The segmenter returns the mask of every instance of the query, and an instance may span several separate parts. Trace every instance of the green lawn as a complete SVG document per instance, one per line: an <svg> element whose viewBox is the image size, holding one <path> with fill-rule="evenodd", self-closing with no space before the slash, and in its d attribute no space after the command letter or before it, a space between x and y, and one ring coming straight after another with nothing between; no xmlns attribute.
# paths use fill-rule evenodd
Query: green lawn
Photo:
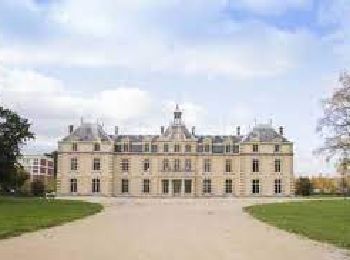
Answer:
<svg viewBox="0 0 350 260"><path fill-rule="evenodd" d="M48 201L43 199L35 198L16 198L0 197L0 239L19 235L25 232L29 232L48 227L54 226L90 215L98 212L103 209L102 205L95 203L91 203L79 201L61 200L52 200Z"/></svg>
<svg viewBox="0 0 350 260"><path fill-rule="evenodd" d="M350 200L322 200L295 202L283 203L278 203L264 204L246 207L244 210L260 220L285 230L306 236L312 239L326 242L334 244L338 246L350 249Z"/></svg>

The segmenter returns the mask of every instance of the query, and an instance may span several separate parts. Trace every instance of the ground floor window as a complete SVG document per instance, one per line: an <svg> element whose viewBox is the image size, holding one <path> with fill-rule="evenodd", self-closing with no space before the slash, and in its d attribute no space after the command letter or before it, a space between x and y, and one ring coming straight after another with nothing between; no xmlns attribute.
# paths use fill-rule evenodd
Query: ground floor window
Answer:
<svg viewBox="0 0 350 260"><path fill-rule="evenodd" d="M192 192L192 180L184 180L185 192L186 193L188 194Z"/></svg>
<svg viewBox="0 0 350 260"><path fill-rule="evenodd" d="M95 193L99 193L100 191L100 179L96 178L94 179L92 179L92 192Z"/></svg>
<svg viewBox="0 0 350 260"><path fill-rule="evenodd" d="M121 186L122 190L122 193L128 193L129 191L129 180L127 179L122 179L122 188Z"/></svg>
<svg viewBox="0 0 350 260"><path fill-rule="evenodd" d="M252 193L255 194L259 194L260 192L260 188L259 179L253 179L252 182Z"/></svg>
<svg viewBox="0 0 350 260"><path fill-rule="evenodd" d="M71 193L76 192L77 192L77 179L70 179L70 192L73 192Z"/></svg>
<svg viewBox="0 0 350 260"><path fill-rule="evenodd" d="M148 179L144 179L143 182L143 193L149 193L150 191L150 180Z"/></svg>
<svg viewBox="0 0 350 260"><path fill-rule="evenodd" d="M169 192L169 180L165 179L163 180L162 181L162 193L164 194L168 194Z"/></svg>
<svg viewBox="0 0 350 260"><path fill-rule="evenodd" d="M277 195L278 194L282 193L282 180L280 179L275 179L274 187L274 191Z"/></svg>
<svg viewBox="0 0 350 260"><path fill-rule="evenodd" d="M204 179L203 182L203 193L211 193L211 180L209 179Z"/></svg>
<svg viewBox="0 0 350 260"><path fill-rule="evenodd" d="M226 179L225 182L225 193L231 193L233 192L233 188L232 179Z"/></svg>

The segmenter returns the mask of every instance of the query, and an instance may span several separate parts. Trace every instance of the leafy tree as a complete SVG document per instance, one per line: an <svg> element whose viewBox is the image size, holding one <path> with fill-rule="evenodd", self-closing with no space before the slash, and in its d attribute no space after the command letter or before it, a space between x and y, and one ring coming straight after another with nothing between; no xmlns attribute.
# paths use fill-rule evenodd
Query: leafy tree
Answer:
<svg viewBox="0 0 350 260"><path fill-rule="evenodd" d="M45 186L42 180L38 179L34 180L31 184L31 190L33 195L36 196L41 196L43 195L45 190Z"/></svg>
<svg viewBox="0 0 350 260"><path fill-rule="evenodd" d="M326 155L327 162L332 159L337 159L341 173L342 178L346 178L347 169L349 168L350 142L350 75L346 72L340 75L339 80L341 87L335 90L331 97L327 98L322 101L324 113L323 117L318 120L317 130L324 138L324 144L316 152ZM344 189L344 195L346 190Z"/></svg>
<svg viewBox="0 0 350 260"><path fill-rule="evenodd" d="M311 195L313 188L312 183L309 178L305 177L301 177L297 179L295 183L295 191L296 195L308 196Z"/></svg>
<svg viewBox="0 0 350 260"><path fill-rule="evenodd" d="M0 187L3 189L10 189L18 187L21 183L23 184L22 178L24 175L23 170L17 162L17 157L21 155L20 150L27 141L34 138L34 134L30 130L30 124L27 119L21 117L14 112L6 108L0 107Z"/></svg>

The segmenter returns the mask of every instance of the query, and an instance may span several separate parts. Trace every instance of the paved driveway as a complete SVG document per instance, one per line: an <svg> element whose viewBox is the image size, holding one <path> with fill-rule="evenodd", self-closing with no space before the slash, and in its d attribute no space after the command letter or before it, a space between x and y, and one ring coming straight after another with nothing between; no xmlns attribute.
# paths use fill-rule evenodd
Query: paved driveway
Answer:
<svg viewBox="0 0 350 260"><path fill-rule="evenodd" d="M242 206L257 202L253 200L230 199L132 199L103 198L97 199L106 205L106 210L94 216L58 227L33 233L26 234L19 237L0 241L0 259L52 260L61 259L85 260L94 259L157 259L161 260L172 259L189 259L193 260L218 259L260 259L277 260L347 259L345 252L324 244L316 243L276 229L263 224L242 212Z"/></svg>

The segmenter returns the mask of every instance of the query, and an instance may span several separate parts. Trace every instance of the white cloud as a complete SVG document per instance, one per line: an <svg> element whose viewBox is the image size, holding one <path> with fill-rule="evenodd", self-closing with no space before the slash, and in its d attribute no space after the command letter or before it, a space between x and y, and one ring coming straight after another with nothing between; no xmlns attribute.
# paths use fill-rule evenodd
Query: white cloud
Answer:
<svg viewBox="0 0 350 260"><path fill-rule="evenodd" d="M312 7L312 0L282 0L284 1L278 0L231 0L230 5L235 8L239 8L241 10L249 11L249 12L260 15L280 15L290 10L301 9L307 9Z"/></svg>
<svg viewBox="0 0 350 260"><path fill-rule="evenodd" d="M136 87L127 87L119 86L110 90L100 90L88 95L77 91L73 92L66 89L61 81L30 70L25 70L11 69L4 67L0 67L0 100L3 105L12 109L29 118L33 125L34 130L40 138L44 135L51 143L64 135L68 124L76 122L82 115L91 120L99 119L110 125L119 122L138 120L147 115L152 108L153 101L149 93Z"/></svg>
<svg viewBox="0 0 350 260"><path fill-rule="evenodd" d="M4 39L0 51L0 61L6 64L20 65L24 64L29 65L35 64L44 65L69 66L73 65L98 67L105 66L113 66L145 72L158 72L166 74L185 76L192 75L198 75L211 78L220 77L235 79L268 78L282 75L296 68L306 61L304 55L311 49L317 51L323 47L312 34L306 31L287 32L256 22L235 23L223 14L227 5L226 1L206 1L204 5L201 1L169 1L164 3L152 1L100 1L94 0L82 1L57 1L47 13L48 18L63 28L66 32L62 37L31 45L19 43L13 44L7 44ZM174 19L173 12L179 12L179 16ZM278 5L276 0L269 5ZM198 20L203 22L199 25Z"/></svg>

